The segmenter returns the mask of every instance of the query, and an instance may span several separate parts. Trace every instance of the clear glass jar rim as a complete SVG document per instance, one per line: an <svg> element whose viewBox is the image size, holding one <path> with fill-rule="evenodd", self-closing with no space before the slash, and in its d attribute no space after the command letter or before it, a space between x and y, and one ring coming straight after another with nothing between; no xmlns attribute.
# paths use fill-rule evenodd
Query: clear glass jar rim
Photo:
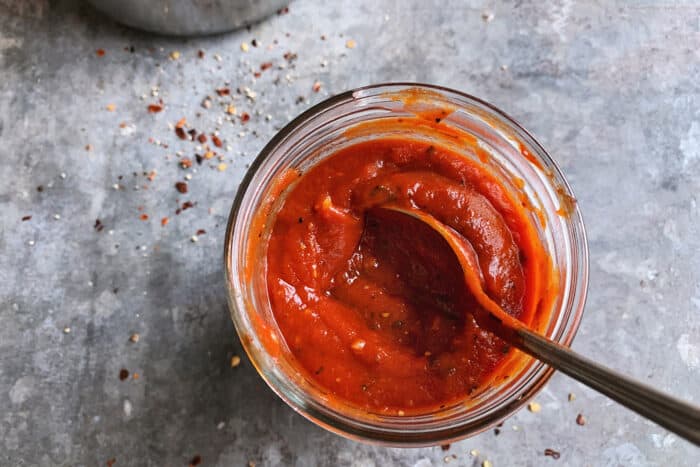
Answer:
<svg viewBox="0 0 700 467"><path fill-rule="evenodd" d="M485 108L503 124L536 149L534 156L546 163L565 192L573 198L573 193L558 165L530 133L514 119L490 103L465 93L439 86L416 83L399 82L379 84L354 89L334 96L306 110L278 132L262 150L251 166L240 184L230 212L224 245L224 265L230 311L237 331L245 349L258 372L274 392L295 410L319 425L338 434L357 440L399 446L419 446L451 441L475 434L488 428L523 405L542 388L553 374L553 370L540 363L530 379L535 380L527 389L527 396L503 406L493 413L494 422L475 429L451 430L435 433L434 437L409 436L402 438L401 434L388 431L377 432L347 421L339 420L330 413L311 410L290 399L263 371L261 358L245 336L236 313L245 313L240 302L232 268L235 253L233 243L238 214L249 188L251 181L265 161L271 156L283 141L292 136L302 126L335 106L361 99L367 94L389 92L393 90L415 88L439 93L449 98L458 98ZM577 291L575 307L569 321L565 325L567 332L558 342L569 346L578 329L584 308L588 283L588 250L584 224L577 203L570 217L575 229L576 247L582 260L576 272L582 283Z"/></svg>

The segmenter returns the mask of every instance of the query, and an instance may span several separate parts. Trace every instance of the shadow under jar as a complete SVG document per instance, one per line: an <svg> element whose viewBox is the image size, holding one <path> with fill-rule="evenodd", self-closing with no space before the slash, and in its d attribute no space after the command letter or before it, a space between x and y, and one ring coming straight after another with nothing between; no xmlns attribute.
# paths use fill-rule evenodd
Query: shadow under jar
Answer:
<svg viewBox="0 0 700 467"><path fill-rule="evenodd" d="M231 315L242 343L256 369L271 388L297 412L330 431L355 440L397 446L421 446L447 443L472 435L494 426L526 403L545 385L554 370L515 349L509 349L492 374L460 397L433 407L373 409L339 396L299 363L275 319L268 281L268 247L275 220L290 193L309 170L341 151L360 144L396 138L446 149L493 177L507 190L508 196L526 208L528 221L547 260L537 266L547 281L532 313L519 316L531 328L566 346L572 342L583 312L588 280L588 254L583 222L571 190L556 164L530 134L504 113L484 101L453 90L421 84L399 83L369 86L335 96L306 111L279 132L262 151L241 183L230 215L225 242L225 271Z"/></svg>

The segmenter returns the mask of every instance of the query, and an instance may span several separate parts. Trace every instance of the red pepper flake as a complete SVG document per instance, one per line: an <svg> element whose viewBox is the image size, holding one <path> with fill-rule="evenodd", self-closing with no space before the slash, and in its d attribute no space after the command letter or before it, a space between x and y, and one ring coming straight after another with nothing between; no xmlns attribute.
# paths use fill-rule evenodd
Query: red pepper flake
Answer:
<svg viewBox="0 0 700 467"><path fill-rule="evenodd" d="M101 232L104 228L104 226L101 221L100 219L96 219L94 226L94 228L97 232Z"/></svg>
<svg viewBox="0 0 700 467"><path fill-rule="evenodd" d="M548 448L544 450L544 454L545 456L549 456L556 460L560 458L560 452L554 450L549 448Z"/></svg>
<svg viewBox="0 0 700 467"><path fill-rule="evenodd" d="M216 134L212 134L211 137L213 143L216 147L220 148L223 146L223 142L221 140Z"/></svg>
<svg viewBox="0 0 700 467"><path fill-rule="evenodd" d="M450 449L451 445L449 444L444 444L440 446L442 450L442 451L446 451Z"/></svg>
<svg viewBox="0 0 700 467"><path fill-rule="evenodd" d="M203 59L205 57L205 53L204 51L200 49L197 54L198 56L198 58Z"/></svg>
<svg viewBox="0 0 700 467"><path fill-rule="evenodd" d="M148 214L144 213L139 216L139 218L143 221L145 221L149 219L149 218Z"/></svg>
<svg viewBox="0 0 700 467"><path fill-rule="evenodd" d="M198 229L196 232L196 235L199 236L205 234L206 234L206 230L202 229Z"/></svg>
<svg viewBox="0 0 700 467"><path fill-rule="evenodd" d="M189 467L195 467L201 463L201 456L199 455L195 455L191 460L189 464Z"/></svg>
<svg viewBox="0 0 700 467"><path fill-rule="evenodd" d="M176 135L180 138L180 139L185 140L189 139L187 134L184 129L180 127L176 127L175 130Z"/></svg>
<svg viewBox="0 0 700 467"><path fill-rule="evenodd" d="M105 50L101 48L96 50L96 55L99 57L103 57L105 54Z"/></svg>
<svg viewBox="0 0 700 467"><path fill-rule="evenodd" d="M183 194L187 193L188 191L188 184L185 182L180 181L175 183L175 187L177 190L179 192Z"/></svg>
<svg viewBox="0 0 700 467"><path fill-rule="evenodd" d="M192 167L192 163L191 159L187 158L182 158L180 161L180 165L183 169L187 169L191 167Z"/></svg>
<svg viewBox="0 0 700 467"><path fill-rule="evenodd" d="M156 177L157 173L155 170L153 170L148 173L147 178L149 181L153 181Z"/></svg>
<svg viewBox="0 0 700 467"><path fill-rule="evenodd" d="M207 142L207 138L206 134L202 133L198 135L197 139L199 143L203 144Z"/></svg>
<svg viewBox="0 0 700 467"><path fill-rule="evenodd" d="M286 7L279 9L277 12L278 15L282 15L290 13L289 12L289 7Z"/></svg>
<svg viewBox="0 0 700 467"><path fill-rule="evenodd" d="M120 370L119 375L119 379L122 381L126 380L129 376L129 372L128 370L123 368L123 369Z"/></svg>
<svg viewBox="0 0 700 467"><path fill-rule="evenodd" d="M321 82L317 81L313 84L312 88L313 92L319 92L321 88Z"/></svg>
<svg viewBox="0 0 700 467"><path fill-rule="evenodd" d="M260 65L260 69L261 71L265 71L273 66L272 62L265 62Z"/></svg>
<svg viewBox="0 0 700 467"><path fill-rule="evenodd" d="M288 62L292 62L298 58L298 55L289 51L283 55L284 59L288 61Z"/></svg>
<svg viewBox="0 0 700 467"><path fill-rule="evenodd" d="M230 89L228 88L220 88L215 90L219 96L226 96L230 95Z"/></svg>
<svg viewBox="0 0 700 467"><path fill-rule="evenodd" d="M178 208L176 211L176 215L179 215L181 212L186 210L195 206L195 203L194 203L190 201L187 201L182 204L181 208Z"/></svg>
<svg viewBox="0 0 700 467"><path fill-rule="evenodd" d="M27 216L23 216L21 220L24 221L28 221L33 217L30 215L25 215Z"/></svg>
<svg viewBox="0 0 700 467"><path fill-rule="evenodd" d="M253 74L256 79L261 77L262 75L262 73L260 72L254 72Z"/></svg>
<svg viewBox="0 0 700 467"><path fill-rule="evenodd" d="M162 111L163 110L163 106L160 104L149 104L147 108L149 113L158 113Z"/></svg>
<svg viewBox="0 0 700 467"><path fill-rule="evenodd" d="M161 224L162 226L166 226L168 224L169 220L169 218L167 217L163 217L161 220Z"/></svg>
<svg viewBox="0 0 700 467"><path fill-rule="evenodd" d="M247 122L250 120L250 116L247 112L243 112L241 115L241 123L245 124Z"/></svg>
<svg viewBox="0 0 700 467"><path fill-rule="evenodd" d="M579 413L576 418L576 423L580 426L582 426L586 424L586 419L583 415Z"/></svg>
<svg viewBox="0 0 700 467"><path fill-rule="evenodd" d="M186 118L182 117L176 124L175 127L178 128L183 128L186 124L187 123Z"/></svg>
<svg viewBox="0 0 700 467"><path fill-rule="evenodd" d="M191 129L188 131L189 137L190 135L190 140L194 140L195 139L197 135L197 131L195 129Z"/></svg>
<svg viewBox="0 0 700 467"><path fill-rule="evenodd" d="M113 466L116 462L116 458L112 458L106 461L106 466L109 467L113 467Z"/></svg>

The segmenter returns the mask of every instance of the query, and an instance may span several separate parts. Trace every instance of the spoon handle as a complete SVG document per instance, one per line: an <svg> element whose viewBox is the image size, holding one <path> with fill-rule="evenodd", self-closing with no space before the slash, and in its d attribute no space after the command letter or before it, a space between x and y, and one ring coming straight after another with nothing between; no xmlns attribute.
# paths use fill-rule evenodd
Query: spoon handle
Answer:
<svg viewBox="0 0 700 467"><path fill-rule="evenodd" d="M677 399L605 367L578 354L569 349L533 332L526 328L521 328L514 331L519 337L517 344L526 352L573 378L594 389L623 405L697 445L700 445L700 409L690 404Z"/></svg>

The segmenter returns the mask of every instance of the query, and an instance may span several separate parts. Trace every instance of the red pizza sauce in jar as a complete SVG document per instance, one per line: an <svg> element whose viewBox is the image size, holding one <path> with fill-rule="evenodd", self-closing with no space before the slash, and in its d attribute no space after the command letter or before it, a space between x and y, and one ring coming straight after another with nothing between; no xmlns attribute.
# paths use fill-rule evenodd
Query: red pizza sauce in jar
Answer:
<svg viewBox="0 0 700 467"><path fill-rule="evenodd" d="M415 251L416 262L412 262L410 251L397 260L396 249L411 249L412 236L421 234L372 214L373 207L388 203L423 210L459 232L476 252L486 293L510 314L528 324L555 289L550 282L551 266L534 225L532 209L482 165L441 145L399 136L362 141L340 149L309 169L299 178L291 177L267 241L267 287L273 314L287 345L302 371L334 398L371 412L403 415L426 413L468 397L507 372L504 363L515 350L476 323L473 314L476 304L460 281L462 275L456 265L434 251ZM435 270L425 268L425 258L435 254Z"/></svg>

